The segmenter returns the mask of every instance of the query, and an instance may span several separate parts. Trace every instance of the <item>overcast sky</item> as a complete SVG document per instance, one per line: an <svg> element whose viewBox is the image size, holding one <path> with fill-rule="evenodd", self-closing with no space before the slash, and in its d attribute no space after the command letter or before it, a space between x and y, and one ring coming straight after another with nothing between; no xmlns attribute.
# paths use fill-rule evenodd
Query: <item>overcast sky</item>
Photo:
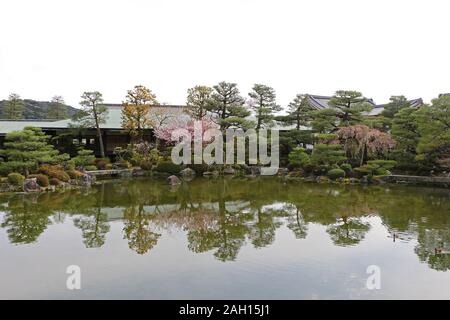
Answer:
<svg viewBox="0 0 450 320"><path fill-rule="evenodd" d="M55 94L62 95L70 105L77 106L83 91L97 90L103 93L106 102L121 103L127 90L138 83L151 88L161 102L179 104L184 103L187 88L198 84L213 85L222 80L236 82L245 97L254 83L268 84L276 89L279 104L285 105L298 93L331 95L336 89L353 89L361 91L378 103L385 103L391 95L403 94L410 98L422 97L427 101L441 93L450 91L450 44L449 1L381 0L373 1L351 0L277 1L251 0L125 0L121 1L79 0L0 0L0 99L6 99L10 92L18 93L24 98L48 100Z"/></svg>

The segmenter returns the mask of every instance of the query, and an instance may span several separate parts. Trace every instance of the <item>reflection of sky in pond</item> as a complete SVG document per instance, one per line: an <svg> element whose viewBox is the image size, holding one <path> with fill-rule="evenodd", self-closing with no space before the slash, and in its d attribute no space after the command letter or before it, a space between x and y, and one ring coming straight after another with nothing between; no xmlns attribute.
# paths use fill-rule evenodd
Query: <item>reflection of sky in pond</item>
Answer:
<svg viewBox="0 0 450 320"><path fill-rule="evenodd" d="M290 184L286 186L274 179L263 179L256 181L198 179L169 192L165 183L145 180L107 183L88 192L73 191L57 194L0 196L0 298L266 298L316 298L450 298L450 254L446 253L450 238L450 192L446 190L390 186L388 193L385 187L344 187L309 184ZM66 290L66 266L78 264L82 270L82 291ZM378 265L381 269L381 290L367 290L368 265Z"/></svg>

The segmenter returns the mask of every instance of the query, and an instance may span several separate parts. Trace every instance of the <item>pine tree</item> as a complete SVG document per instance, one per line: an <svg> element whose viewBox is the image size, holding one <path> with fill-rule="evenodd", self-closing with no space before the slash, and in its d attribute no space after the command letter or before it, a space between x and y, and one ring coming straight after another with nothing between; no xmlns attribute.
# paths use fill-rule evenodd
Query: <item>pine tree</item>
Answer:
<svg viewBox="0 0 450 320"><path fill-rule="evenodd" d="M207 86L196 86L187 90L187 94L188 92L186 106L186 111L193 119L199 120L206 116L208 110L211 106L213 102L212 99L212 95L213 89Z"/></svg>
<svg viewBox="0 0 450 320"><path fill-rule="evenodd" d="M281 111L281 107L276 104L276 97L275 90L268 86L260 84L255 84L249 94L250 98L249 104L250 108L254 110L257 121L256 126L257 130L265 126L270 126L271 123L274 117L274 112Z"/></svg>
<svg viewBox="0 0 450 320"><path fill-rule="evenodd" d="M23 115L22 114L24 105L23 102L18 94L12 93L11 95L10 93L8 100L4 109L4 114L5 118L13 120L23 119Z"/></svg>
<svg viewBox="0 0 450 320"><path fill-rule="evenodd" d="M366 101L368 101L359 91L354 91L338 90L328 103L329 108L320 110L313 112L313 116L315 119L312 123L314 129L318 131L331 131L340 126L347 126L359 123L362 121L362 113L365 111L370 111L372 108L371 104Z"/></svg>
<svg viewBox="0 0 450 320"><path fill-rule="evenodd" d="M105 155L102 134L101 135L100 124L104 123L108 114L108 110L103 103L103 99L101 93L97 91L91 92L84 92L82 96L81 95L82 100L80 104L83 108L74 116L74 120L79 123L80 127L84 127L88 128L95 127L99 141L101 157L104 159Z"/></svg>
<svg viewBox="0 0 450 320"><path fill-rule="evenodd" d="M220 129L224 130L230 127L236 127L247 128L253 124L244 118L249 116L250 112L244 105L245 100L240 94L236 83L220 82L218 85L214 86L214 91L212 97L212 103L208 109L216 116L215 120L220 125Z"/></svg>
<svg viewBox="0 0 450 320"><path fill-rule="evenodd" d="M424 106L416 113L417 117L419 132L421 136L419 142L417 149L419 159L423 159L427 158L436 163L444 159L450 158L450 96L446 96L442 96L432 100L431 107Z"/></svg>
<svg viewBox="0 0 450 320"><path fill-rule="evenodd" d="M288 105L288 109L289 121L295 124L296 129L299 130L301 126L307 125L311 119L311 113L314 109L310 105L308 101L308 95L304 94L297 94L293 101Z"/></svg>
<svg viewBox="0 0 450 320"><path fill-rule="evenodd" d="M64 154L60 155L58 151L53 146L48 143L50 137L46 135L40 128L27 127L20 131L14 131L6 135L4 145L4 149L0 150L0 156L4 157L5 161L0 163L0 172L10 172L17 171L28 175L31 170L36 170L41 163L57 163L68 159L68 155Z"/></svg>
<svg viewBox="0 0 450 320"><path fill-rule="evenodd" d="M314 165L327 165L327 166L343 162L347 159L345 155L341 145L337 144L315 144L311 157L311 163Z"/></svg>
<svg viewBox="0 0 450 320"><path fill-rule="evenodd" d="M394 160L395 158L401 167L410 167L414 164L414 160L417 154L416 150L420 139L420 135L416 115L417 110L409 107L402 109L396 113L393 119L391 132L392 136L397 143L393 153Z"/></svg>
<svg viewBox="0 0 450 320"><path fill-rule="evenodd" d="M386 104L382 113L383 116L389 118L393 118L401 109L405 108L410 107L410 103L406 98L405 96L401 95L399 96L391 96L390 99L390 103Z"/></svg>
<svg viewBox="0 0 450 320"><path fill-rule="evenodd" d="M58 120L62 119L66 119L68 116L67 111L67 107L65 104L63 97L57 95L52 98L50 105L47 115L47 118L50 119L58 119Z"/></svg>

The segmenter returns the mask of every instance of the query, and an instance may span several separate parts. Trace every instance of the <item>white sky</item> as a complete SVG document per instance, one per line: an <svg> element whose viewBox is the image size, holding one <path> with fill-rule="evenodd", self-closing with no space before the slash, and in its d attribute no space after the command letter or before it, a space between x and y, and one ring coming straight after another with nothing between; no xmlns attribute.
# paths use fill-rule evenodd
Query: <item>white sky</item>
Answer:
<svg viewBox="0 0 450 320"><path fill-rule="evenodd" d="M48 100L55 94L63 95L67 103L77 107L82 91L97 90L103 93L106 102L122 102L127 89L139 84L150 87L161 102L184 104L187 89L197 84L213 85L222 80L236 82L245 97L254 83L263 83L275 88L278 95L278 102L284 106L298 93L331 95L337 89L358 89L378 103L386 103L390 95L403 94L410 98L422 97L427 101L441 93L450 91L450 1L381 0L373 1L351 0L276 1L252 0L125 0L121 1L79 0L0 0L0 99L6 99L9 93L16 92L24 98Z"/></svg>

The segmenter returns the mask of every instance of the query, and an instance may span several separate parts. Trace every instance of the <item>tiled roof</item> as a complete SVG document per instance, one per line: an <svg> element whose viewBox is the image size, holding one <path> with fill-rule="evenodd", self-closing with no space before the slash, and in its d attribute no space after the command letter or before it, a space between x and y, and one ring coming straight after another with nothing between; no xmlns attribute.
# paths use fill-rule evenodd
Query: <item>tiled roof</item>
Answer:
<svg viewBox="0 0 450 320"><path fill-rule="evenodd" d="M332 98L332 96L311 95L308 95L308 101L311 107L318 109L322 109L329 108L329 102ZM374 106L376 105L372 99L369 99L366 101Z"/></svg>
<svg viewBox="0 0 450 320"><path fill-rule="evenodd" d="M379 115L383 112L385 107L388 104L382 104L378 105L375 105L373 109L365 114L371 116L375 116ZM422 98L419 98L417 99L408 100L409 103L412 108L416 108L424 104Z"/></svg>

